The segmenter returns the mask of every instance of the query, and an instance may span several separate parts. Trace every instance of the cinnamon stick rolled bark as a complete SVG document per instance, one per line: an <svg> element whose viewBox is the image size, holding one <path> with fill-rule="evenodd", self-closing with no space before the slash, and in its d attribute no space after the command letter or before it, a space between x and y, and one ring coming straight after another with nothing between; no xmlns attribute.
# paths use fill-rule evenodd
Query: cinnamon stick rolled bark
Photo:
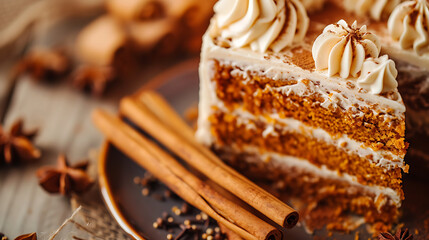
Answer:
<svg viewBox="0 0 429 240"><path fill-rule="evenodd" d="M162 103L162 98L153 93L148 92L149 98L144 91L140 96L147 104L139 100L128 97L121 100L120 107L120 112L171 150L193 167L221 186L226 189L269 218L276 223L287 228L295 226L299 218L298 213L286 204L270 194L231 168L224 163L208 149L195 141L189 132L189 127L184 127L185 124L179 122L180 117L174 117L174 111L170 109L166 103ZM164 122L159 119L164 118Z"/></svg>
<svg viewBox="0 0 429 240"><path fill-rule="evenodd" d="M261 239L274 240L281 239L282 235L280 231L271 225L260 219L235 203L224 197L207 184L191 173L172 157L158 146L121 121L120 119L100 110L95 110L93 116L93 120L96 126L104 133L107 138L111 142L127 155L131 157L135 162L149 171L162 182L166 184L169 188L186 201L205 212L213 218L246 239Z"/></svg>

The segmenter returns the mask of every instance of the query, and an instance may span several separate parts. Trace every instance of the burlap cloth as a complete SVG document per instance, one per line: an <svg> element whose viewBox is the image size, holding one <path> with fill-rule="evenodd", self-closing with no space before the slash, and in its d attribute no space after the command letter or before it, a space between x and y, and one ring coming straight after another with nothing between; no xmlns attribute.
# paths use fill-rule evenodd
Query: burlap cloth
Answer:
<svg viewBox="0 0 429 240"><path fill-rule="evenodd" d="M120 227L107 210L103 202L98 184L95 184L90 191L80 196L76 195L71 197L70 201L72 212L73 212L69 218L65 219L64 223L54 232L50 236L49 240L75 240L79 239L92 240L120 240L131 239ZM97 168L98 150L92 150L89 155L90 166L88 172L93 179L98 179L97 172Z"/></svg>

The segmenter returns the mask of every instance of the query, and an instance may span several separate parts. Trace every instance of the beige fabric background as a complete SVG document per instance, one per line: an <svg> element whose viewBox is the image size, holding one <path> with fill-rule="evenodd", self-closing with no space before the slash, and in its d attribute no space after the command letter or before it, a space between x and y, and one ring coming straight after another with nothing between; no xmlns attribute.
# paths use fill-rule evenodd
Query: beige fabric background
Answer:
<svg viewBox="0 0 429 240"><path fill-rule="evenodd" d="M79 15L88 15L103 8L103 0L14 0L0 0L0 60L4 60L8 56L20 53L26 45L48 30L53 24L66 18L75 17L79 17Z"/></svg>

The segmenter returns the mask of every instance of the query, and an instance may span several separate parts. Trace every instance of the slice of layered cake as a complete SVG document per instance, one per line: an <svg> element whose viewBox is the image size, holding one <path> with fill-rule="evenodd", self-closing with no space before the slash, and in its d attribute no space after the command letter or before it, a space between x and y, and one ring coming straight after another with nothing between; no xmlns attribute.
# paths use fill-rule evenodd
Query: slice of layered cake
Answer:
<svg viewBox="0 0 429 240"><path fill-rule="evenodd" d="M317 228L326 223L320 219L332 219L330 228L343 228L351 212L355 223L389 224L398 217L398 210L404 198L401 185L402 171L408 171L404 161L407 145L404 139L405 131L405 107L397 88L395 63L386 55L380 56L381 45L377 36L367 31L365 26L350 25L343 21L328 25L322 32L315 30L301 2L297 0L221 0L215 6L215 15L203 39L200 68L200 96L197 138L220 154L228 163L254 179L267 180L298 204L302 203L300 213L309 228Z"/></svg>
<svg viewBox="0 0 429 240"><path fill-rule="evenodd" d="M382 52L389 55L395 62L399 73L398 75L399 91L403 97L407 110L407 139L410 143L410 147L408 156L413 172L419 172L421 177L423 175L427 176L427 171L429 168L429 153L426 148L429 142L429 1L425 0L410 0L406 1L394 0L387 1L381 0L364 1L348 0L336 0L336 4L350 12L349 17L358 17L367 22L369 28L380 37L382 48ZM327 10L328 6L319 13L323 16ZM340 13L346 11L338 10ZM370 2L374 4L367 4Z"/></svg>

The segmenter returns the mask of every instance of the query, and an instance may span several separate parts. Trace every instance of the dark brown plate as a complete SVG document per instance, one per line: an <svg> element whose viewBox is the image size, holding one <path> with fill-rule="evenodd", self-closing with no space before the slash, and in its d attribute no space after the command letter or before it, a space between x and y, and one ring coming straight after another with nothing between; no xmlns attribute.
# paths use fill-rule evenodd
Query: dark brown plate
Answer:
<svg viewBox="0 0 429 240"><path fill-rule="evenodd" d="M103 147L99 163L100 184L103 197L107 207L112 215L124 230L135 239L166 239L167 232L154 229L152 225L156 218L160 217L164 211L169 211L174 206L181 206L183 202L178 199L169 199L161 202L153 197L144 197L141 192L142 188L133 182L134 177L144 175L145 170L140 167L110 144L106 142ZM181 64L162 74L147 84L143 88L155 89L166 98L169 103L180 113L184 113L186 109L198 103L198 60L192 60ZM406 179L404 188L407 199L403 202L404 214L401 220L413 233L415 228L419 229L420 235L424 234L423 219L429 217L429 191L427 185L412 179ZM302 227L298 226L293 229L287 231L286 239L313 239L314 235L307 234ZM334 234L335 239L354 239L355 233L345 234ZM367 235L363 225L359 230L361 239L367 239ZM156 194L162 194L165 188L161 186L156 189ZM315 235L326 236L326 231L320 231Z"/></svg>

